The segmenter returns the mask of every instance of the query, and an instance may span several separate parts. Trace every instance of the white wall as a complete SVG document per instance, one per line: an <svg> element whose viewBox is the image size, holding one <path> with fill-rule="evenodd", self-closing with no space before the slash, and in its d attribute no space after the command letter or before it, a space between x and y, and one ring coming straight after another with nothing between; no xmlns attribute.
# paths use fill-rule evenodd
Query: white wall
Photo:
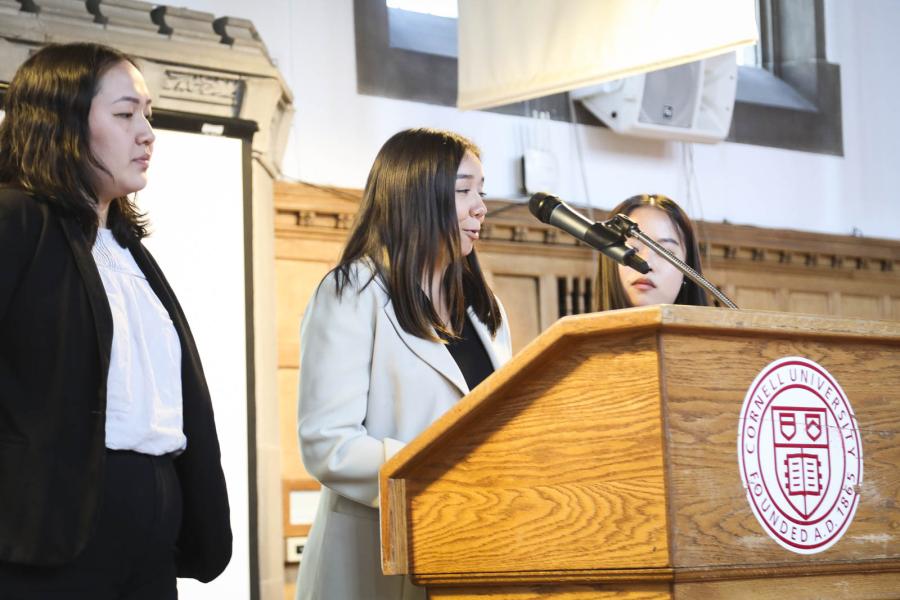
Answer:
<svg viewBox="0 0 900 600"><path fill-rule="evenodd" d="M897 65L900 54L900 38L896 35L900 24L900 3L896 0L865 0L849 3L843 0L830 0L828 16L835 15L833 21L841 22L834 31L828 31L829 53L841 66L845 153L842 193L849 202L842 204L841 219L860 228L865 234L900 239L900 112L897 100L900 96L900 70Z"/></svg>
<svg viewBox="0 0 900 600"><path fill-rule="evenodd" d="M603 128L581 126L577 137L582 144L588 194L584 190L576 146L576 135L572 125L480 112L461 112L451 108L358 95L356 88L353 0L262 0L251 4L236 0L181 0L182 6L253 20L293 92L297 111L283 169L286 176L314 183L361 188L378 147L394 132L413 125L453 129L474 139L483 149L489 196L507 198L518 196L520 184L517 165L528 140L538 139L557 156L561 170L556 193L574 202L608 208L635 192L661 192L678 199L695 218L772 227L846 234L856 228L867 236L900 239L900 201L895 196L900 180L900 124L895 98L900 97L900 72L894 63L900 55L900 3L896 0L826 0L828 57L841 65L845 152L844 158L736 144L694 145L695 191L688 197L683 143L624 139Z"/></svg>

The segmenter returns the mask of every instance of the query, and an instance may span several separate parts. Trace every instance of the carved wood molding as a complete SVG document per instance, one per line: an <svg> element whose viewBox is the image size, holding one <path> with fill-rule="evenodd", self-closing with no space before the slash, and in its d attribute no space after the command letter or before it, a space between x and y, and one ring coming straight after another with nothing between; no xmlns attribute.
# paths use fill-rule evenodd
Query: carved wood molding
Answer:
<svg viewBox="0 0 900 600"><path fill-rule="evenodd" d="M230 17L216 17L211 13L133 0L90 0L83 2L68 0L36 0L18 2L0 1L0 82L9 81L20 64L38 47L47 43L65 43L91 40L113 46L137 58L160 116L169 111L200 121L209 117L216 124L221 119L238 119L255 122L259 128L252 140L254 159L269 173L277 177L287 141L293 109L293 96L251 21Z"/></svg>
<svg viewBox="0 0 900 600"><path fill-rule="evenodd" d="M708 267L792 273L802 272L859 274L880 279L900 279L900 241L856 237L698 221L696 225L705 262ZM361 190L296 183L277 182L275 187L276 237L343 240L353 221L361 196ZM526 204L500 200L487 200L488 220L485 224L481 238L486 249L562 254L591 261L593 251L570 236L531 217ZM595 211L595 219L607 218L606 211Z"/></svg>
<svg viewBox="0 0 900 600"><path fill-rule="evenodd" d="M222 105L236 110L240 108L246 82L238 77L231 77L215 76L200 72L196 72L183 68L165 68L163 74L160 97Z"/></svg>

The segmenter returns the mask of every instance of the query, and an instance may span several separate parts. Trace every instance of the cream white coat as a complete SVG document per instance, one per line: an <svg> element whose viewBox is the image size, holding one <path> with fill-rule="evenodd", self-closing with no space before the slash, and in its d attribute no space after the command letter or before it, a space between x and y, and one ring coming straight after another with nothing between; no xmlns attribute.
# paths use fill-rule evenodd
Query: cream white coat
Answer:
<svg viewBox="0 0 900 600"><path fill-rule="evenodd" d="M326 277L309 304L302 322L299 403L299 432L301 452L306 469L323 484L319 506L302 559L297 591L297 600L425 600L424 589L412 585L406 577L388 577L381 574L378 510L378 472L384 462L470 391L461 372L445 345L413 336L402 329L382 282L377 278L368 283L373 274L367 266L359 262L353 267L354 279L339 299L332 274ZM496 370L511 357L510 335L505 312L502 325L494 339L470 308L469 317Z"/></svg>

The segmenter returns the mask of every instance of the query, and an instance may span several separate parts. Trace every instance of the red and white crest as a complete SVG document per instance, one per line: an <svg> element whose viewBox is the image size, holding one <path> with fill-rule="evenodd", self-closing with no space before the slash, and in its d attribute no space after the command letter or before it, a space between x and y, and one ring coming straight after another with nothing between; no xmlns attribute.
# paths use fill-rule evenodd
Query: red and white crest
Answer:
<svg viewBox="0 0 900 600"><path fill-rule="evenodd" d="M862 450L856 419L846 396L836 381L823 367L806 358L788 357L774 361L761 371L750 387L744 401L738 432L738 452L742 478L751 508L765 531L782 547L797 553L810 554L823 551L838 541L853 518L859 499L857 489L862 480Z"/></svg>
<svg viewBox="0 0 900 600"><path fill-rule="evenodd" d="M824 408L797 408L785 406L773 406L773 448L778 480L781 490L791 507L804 519L808 519L824 498L824 493L829 487L831 471L827 428L823 430L822 424L827 418Z"/></svg>

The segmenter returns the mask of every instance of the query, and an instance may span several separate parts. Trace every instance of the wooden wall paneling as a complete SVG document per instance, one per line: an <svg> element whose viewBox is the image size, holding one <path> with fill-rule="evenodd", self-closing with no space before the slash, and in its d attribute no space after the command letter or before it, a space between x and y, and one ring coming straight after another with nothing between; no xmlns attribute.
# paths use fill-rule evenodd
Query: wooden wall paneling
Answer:
<svg viewBox="0 0 900 600"><path fill-rule="evenodd" d="M795 291L789 291L788 312L795 312L809 314L818 314L825 315L831 313L829 302L829 294L826 292L817 292Z"/></svg>
<svg viewBox="0 0 900 600"><path fill-rule="evenodd" d="M276 308L278 332L279 358L279 366L297 368L299 364L299 331L301 319L310 298L319 282L332 265L326 262L293 260L276 257L276 283L277 303Z"/></svg>
<svg viewBox="0 0 900 600"><path fill-rule="evenodd" d="M494 274L492 284L492 288L504 304L510 326L513 348L515 353L541 332L540 321L540 279L534 276ZM509 304L503 299L509 299Z"/></svg>
<svg viewBox="0 0 900 600"><path fill-rule="evenodd" d="M310 479L310 475L306 472L300 457L299 442L297 430L297 404L298 376L299 370L295 368L279 368L277 376L278 386L278 399L280 424L282 469L282 478L294 480Z"/></svg>
<svg viewBox="0 0 900 600"><path fill-rule="evenodd" d="M558 277L583 278L592 276L590 257L590 251L582 247L545 248L541 242L528 240L514 241L520 230L514 227L505 228L493 227L488 229L490 237L479 245L479 260L493 287L503 303L509 316L514 350L520 349L550 325L558 319L557 282Z"/></svg>
<svg viewBox="0 0 900 600"><path fill-rule="evenodd" d="M309 477L300 459L299 445L296 427L298 378L299 370L299 335L301 318L309 300L320 280L331 267L332 263L315 260L305 261L284 257L291 252L276 253L276 277L278 341L278 394L282 455L282 477L290 479L301 479ZM282 240L280 250L291 242Z"/></svg>
<svg viewBox="0 0 900 600"><path fill-rule="evenodd" d="M883 309L881 298L877 296L858 294L846 293L841 295L841 301L840 314L847 317L865 319L879 319L886 318Z"/></svg>
<svg viewBox="0 0 900 600"><path fill-rule="evenodd" d="M558 277L552 273L541 274L540 283L541 294L540 315L541 332L547 328L559 318L558 300L555 294Z"/></svg>
<svg viewBox="0 0 900 600"><path fill-rule="evenodd" d="M275 247L276 304L278 335L278 397L282 454L282 480L292 484L314 483L302 464L296 427L297 419L297 392L299 380L299 334L301 318L309 300L321 279L335 264L343 247L348 229L356 210L357 201L341 196L339 191L324 191L314 187L300 187L279 182L276 186ZM283 509L287 513L288 507L284 504Z"/></svg>
<svg viewBox="0 0 900 600"><path fill-rule="evenodd" d="M707 276L716 284L731 292L741 308L748 308L875 319L892 319L894 312L884 308L885 298L889 299L900 295L900 277L897 272L850 271L828 267L799 265L795 266L772 265L765 268L760 265L741 263L729 264L728 259L713 259L711 267L705 269Z"/></svg>
<svg viewBox="0 0 900 600"><path fill-rule="evenodd" d="M732 300L740 307L745 309L779 311L780 307L777 298L777 289L773 288L753 287L749 287L737 286Z"/></svg>

